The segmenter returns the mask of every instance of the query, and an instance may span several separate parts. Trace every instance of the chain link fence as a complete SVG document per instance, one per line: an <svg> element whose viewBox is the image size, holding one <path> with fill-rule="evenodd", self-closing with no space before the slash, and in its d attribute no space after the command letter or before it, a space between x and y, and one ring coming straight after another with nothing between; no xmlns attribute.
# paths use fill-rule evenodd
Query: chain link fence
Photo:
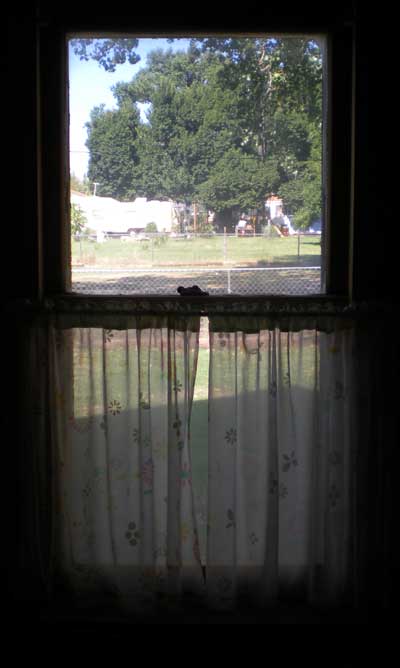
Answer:
<svg viewBox="0 0 400 668"><path fill-rule="evenodd" d="M130 238L119 235L100 242L95 238L78 238L73 241L72 254L72 292L84 294L158 294L177 294L177 287L196 285L211 295L235 294L240 295L274 294L279 295L298 295L317 294L321 292L321 238L316 235L296 235L283 239L273 239L260 235L241 239L234 235L183 235L172 237L164 235L140 235Z"/></svg>
<svg viewBox="0 0 400 668"><path fill-rule="evenodd" d="M73 292L89 294L176 294L178 285L188 286L196 285L213 295L235 294L244 295L264 294L291 295L299 295L316 294L321 292L321 267L280 267L278 268L227 268L205 269L136 270L104 269L95 270L87 269L74 269L72 276Z"/></svg>

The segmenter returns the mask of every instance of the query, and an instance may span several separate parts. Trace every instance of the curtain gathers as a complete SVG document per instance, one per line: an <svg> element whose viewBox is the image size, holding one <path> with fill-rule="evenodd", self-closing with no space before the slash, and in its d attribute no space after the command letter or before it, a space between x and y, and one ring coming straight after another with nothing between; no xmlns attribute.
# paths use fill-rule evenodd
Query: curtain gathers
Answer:
<svg viewBox="0 0 400 668"><path fill-rule="evenodd" d="M353 330L338 326L331 331L321 331L312 323L299 330L295 318L282 329L273 321L239 316L234 318L210 318L209 458L207 582L208 594L212 604L222 608L235 606L240 600L263 605L285 596L311 602L338 602L348 591L352 579L354 464L355 460L353 350Z"/></svg>
<svg viewBox="0 0 400 668"><path fill-rule="evenodd" d="M357 393L357 339L353 323L338 318L229 316L210 316L210 353L208 403L208 435L206 508L200 507L194 491L197 472L192 456L190 426L199 349L199 317L151 316L106 316L100 328L97 316L52 317L46 325L33 331L30 347L35 363L33 394L42 399L46 407L32 422L31 472L32 532L30 549L39 555L44 579L75 593L76 600L100 602L141 614L194 601L214 609L234 609L242 605L267 606L286 598L321 604L348 601L356 589L355 565L359 552L357 519L360 513L360 444ZM199 516L208 525L200 548Z"/></svg>
<svg viewBox="0 0 400 668"><path fill-rule="evenodd" d="M55 420L57 433L57 462L59 482L59 543L58 566L78 595L107 597L124 608L142 613L164 602L174 605L187 594L201 595L204 586L193 497L190 434L189 428L198 353L199 319L191 318L184 322L163 318L137 318L123 329L86 328L52 329L53 382L58 404Z"/></svg>

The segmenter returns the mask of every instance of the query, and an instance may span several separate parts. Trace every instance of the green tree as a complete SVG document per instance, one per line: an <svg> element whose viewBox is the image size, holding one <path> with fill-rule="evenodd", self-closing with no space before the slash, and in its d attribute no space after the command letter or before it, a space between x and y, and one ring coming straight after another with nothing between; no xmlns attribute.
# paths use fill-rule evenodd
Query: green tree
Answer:
<svg viewBox="0 0 400 668"><path fill-rule="evenodd" d="M79 205L72 203L71 206L71 234L73 235L77 234L82 233L88 222L85 215Z"/></svg>
<svg viewBox="0 0 400 668"><path fill-rule="evenodd" d="M217 162L208 179L198 187L198 196L200 200L206 203L207 207L217 212L219 221L231 227L236 222L239 212L254 208L261 209L265 200L265 193L274 191L279 183L279 175L274 161L266 162L255 156L247 155L238 149L232 148Z"/></svg>
<svg viewBox="0 0 400 668"><path fill-rule="evenodd" d="M202 50L218 54L225 64L225 85L234 87L238 92L239 106L247 128L247 145L265 161L272 161L277 167L279 174L278 192L284 199L285 208L294 214L295 224L306 227L315 217L321 216L322 162L321 130L322 126L322 50L317 41L303 38L263 38L255 39L207 38L200 41Z"/></svg>
<svg viewBox="0 0 400 668"><path fill-rule="evenodd" d="M70 176L70 188L81 193L89 195L90 193L90 183L86 176L82 180L77 177L73 172Z"/></svg>
<svg viewBox="0 0 400 668"><path fill-rule="evenodd" d="M101 107L93 111L89 127L88 146L91 154L89 177L102 183L100 193L127 199L137 195L155 198L170 198L188 203L195 200L218 212L225 219L233 218L239 210L260 207L271 192L283 195L285 207L295 216L295 222L304 226L321 212L321 170L322 66L321 49L315 40L302 38L203 38L192 40L187 51L156 50L149 54L146 66L128 83L119 83L112 89L119 108L110 113ZM93 56L107 69L110 63L103 63L105 47L111 59L111 41ZM137 106L139 102L148 104L147 122L140 122ZM125 47L125 57L133 56L135 46ZM86 49L82 57L89 57Z"/></svg>
<svg viewBox="0 0 400 668"><path fill-rule="evenodd" d="M118 64L124 64L127 60L131 65L135 64L140 60L140 56L135 51L140 41L136 38L115 38L105 39L83 38L71 39L71 46L74 53L82 60L87 61L91 59L97 61L101 67L110 72L114 72Z"/></svg>
<svg viewBox="0 0 400 668"><path fill-rule="evenodd" d="M99 183L99 194L127 201L135 197L136 193L134 182L135 167L138 161L136 146L136 139L139 120L139 113L136 107L125 103L121 108L114 110L106 110L104 105L94 108L91 114L90 120L86 125L88 133L86 144L90 153L88 176L91 181Z"/></svg>
<svg viewBox="0 0 400 668"><path fill-rule="evenodd" d="M177 53L157 51L150 54L147 67L138 74L130 84L120 84L113 90L119 102L138 101L149 103L148 124L140 126L137 145L139 158L137 174L137 189L143 194L151 194L158 197L168 197L189 202L205 189L201 187L210 177L212 171L227 152L237 149L249 158L248 151L243 140L245 132L241 119L237 112L237 93L224 87L220 76L221 64L219 58L192 48L186 53Z"/></svg>
<svg viewBox="0 0 400 668"><path fill-rule="evenodd" d="M321 218L322 206L322 139L320 130L315 128L309 132L311 136L310 148L307 154L307 159L303 161L299 160L293 164L288 172L291 175L287 178L282 179L279 191L284 200L286 208L292 213L292 221L296 228L304 229L308 228L313 221Z"/></svg>

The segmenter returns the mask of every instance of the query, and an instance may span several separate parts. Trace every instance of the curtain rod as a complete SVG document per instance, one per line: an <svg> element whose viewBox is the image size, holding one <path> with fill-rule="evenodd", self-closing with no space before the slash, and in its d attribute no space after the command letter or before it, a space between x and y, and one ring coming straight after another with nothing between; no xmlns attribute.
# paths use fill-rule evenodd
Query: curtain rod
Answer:
<svg viewBox="0 0 400 668"><path fill-rule="evenodd" d="M286 316L296 317L313 316L368 316L393 313L393 305L382 301L371 301L349 302L346 298L325 296L291 297L278 296L268 297L246 297L234 295L215 297L145 296L147 297L106 296L60 295L39 301L27 299L14 299L7 304L6 311L19 315L32 313L41 314L59 314L134 315L168 315L189 316L193 315L206 316L218 315L223 316L269 316L273 317Z"/></svg>

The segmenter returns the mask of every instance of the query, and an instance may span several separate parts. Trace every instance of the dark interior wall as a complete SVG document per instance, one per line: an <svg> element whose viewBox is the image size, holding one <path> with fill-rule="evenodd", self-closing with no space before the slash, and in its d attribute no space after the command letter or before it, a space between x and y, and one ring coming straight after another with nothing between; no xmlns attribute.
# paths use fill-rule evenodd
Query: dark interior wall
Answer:
<svg viewBox="0 0 400 668"><path fill-rule="evenodd" d="M7 102L6 126L7 190L10 196L10 205L8 209L8 227L14 239L10 253L6 254L7 270L11 271L7 285L7 297L21 296L37 297L39 293L39 242L37 225L38 209L38 144L37 121L38 108L37 87L37 48L35 10L34 6L24 11L9 16L8 31L7 76Z"/></svg>
<svg viewBox="0 0 400 668"><path fill-rule="evenodd" d="M394 143L397 135L396 103L395 48L393 9L381 2L379 15L372 13L365 2L342 2L322 8L318 3L297 4L290 14L293 29L315 22L327 11L335 22L356 16L355 68L354 161L355 174L354 183L353 281L355 298L365 300L394 300L397 287L395 250L397 243L396 221L393 213L397 198L397 192ZM2 250L7 269L3 292L6 302L14 297L37 298L41 296L42 271L41 267L40 208L38 194L40 183L41 139L37 121L40 105L37 75L37 7L11 12L9 17L8 82L6 130L7 138L7 194L12 203L12 215L8 214L7 220L16 253ZM4 413L4 433L11 432L13 447L7 448L7 469L10 473L6 487L7 510L5 529L11 546L5 558L14 580L21 577L16 566L18 557L17 527L21 519L18 502L21 476L13 475L13 471L23 471L24 463L19 446L18 431L24 420L19 400L26 383L24 363L20 355L20 343L23 333L11 317L3 331L4 348L7 352L5 363L7 368L7 407ZM157 27L207 27L211 22L228 28L242 27L243 7L223 13L223 8L218 10L218 17L202 4L202 14L186 9L171 9L145 15L136 13L135 18L140 28L158 21ZM371 513L375 545L385 535L385 552L371 552L371 600L379 602L379 578L374 576L384 560L390 565L389 580L394 576L392 534L394 511L385 511L385 522L381 511ZM388 442L393 444L392 419L395 409L395 394L392 390L392 369L382 369L382 385L386 387L385 400L377 403L380 413L375 423L378 444L385 441L385 430L389 430ZM63 10L55 9L55 3L39 3L42 20L66 20L78 16L84 25L96 18L101 21L104 8L88 6L80 7L68 2ZM246 22L249 28L280 20L279 11L269 3L246 5ZM385 509L392 509L394 483L390 448L383 458L381 466L386 467L386 488ZM290 13L290 6L285 2L285 13ZM124 15L119 19L123 27Z"/></svg>
<svg viewBox="0 0 400 668"><path fill-rule="evenodd" d="M4 467L9 473L5 478L2 490L2 503L5 534L5 548L2 552L6 594L14 601L16 587L23 589L22 575L17 566L20 555L20 537L21 519L20 494L23 483L22 427L24 420L22 405L22 393L27 381L21 353L24 329L17 325L18 318L14 316L11 300L16 297L38 298L39 292L38 182L37 117L38 112L36 58L37 52L35 7L13 13L9 6L6 63L6 86L3 90L2 100L3 122L3 154L8 202L5 206L4 228L6 232L2 252L2 284L3 310L2 348L5 352L2 365L4 381L3 397L12 397L9 408L2 414L2 440L5 446L4 455ZM14 605L8 607L10 620L16 616Z"/></svg>
<svg viewBox="0 0 400 668"><path fill-rule="evenodd" d="M396 154L394 143L398 133L397 104L393 98L396 88L396 63L398 59L396 43L396 24L391 3L384 2L375 10L367 3L357 2L355 67L356 83L355 91L356 101L354 120L354 147L355 157L353 266L357 297L361 299L394 300L398 290L395 267L396 228L395 211L398 207L397 200L397 179Z"/></svg>
<svg viewBox="0 0 400 668"><path fill-rule="evenodd" d="M396 196L393 170L394 162L395 112L393 69L396 60L394 30L390 18L394 12L380 4L380 13L372 13L366 2L342 2L330 3L284 3L284 12L271 3L247 5L245 17L241 8L232 9L224 15L224 4L217 10L202 3L202 12L189 11L185 6L147 14L135 7L134 20L139 30L153 26L159 30L166 29L220 27L235 29L246 26L249 30L261 27L278 25L283 19L296 30L306 26L318 28L323 23L338 25L355 20L356 31L355 54L355 76L354 193L353 280L354 296L358 299L395 295L389 276L391 269L387 260L393 247L389 233ZM37 58L38 54L37 29L40 24L68 25L70 21L77 20L84 27L97 21L99 25L109 20L123 29L127 16L132 20L132 14L106 12L103 5L67 3L65 8L37 0L30 8L16 12L9 17L8 83L7 134L9 148L7 152L8 192L18 209L18 225L13 219L12 226L18 238L17 258L8 258L14 268L12 281L8 283L7 296L34 297L40 294L42 278L40 238L36 219L40 216L38 194L40 174L37 169L39 161L47 159L38 152L41 141L36 119L40 111L40 100L37 95ZM53 193L45 193L41 207L45 208ZM394 190L387 186L393 184Z"/></svg>

